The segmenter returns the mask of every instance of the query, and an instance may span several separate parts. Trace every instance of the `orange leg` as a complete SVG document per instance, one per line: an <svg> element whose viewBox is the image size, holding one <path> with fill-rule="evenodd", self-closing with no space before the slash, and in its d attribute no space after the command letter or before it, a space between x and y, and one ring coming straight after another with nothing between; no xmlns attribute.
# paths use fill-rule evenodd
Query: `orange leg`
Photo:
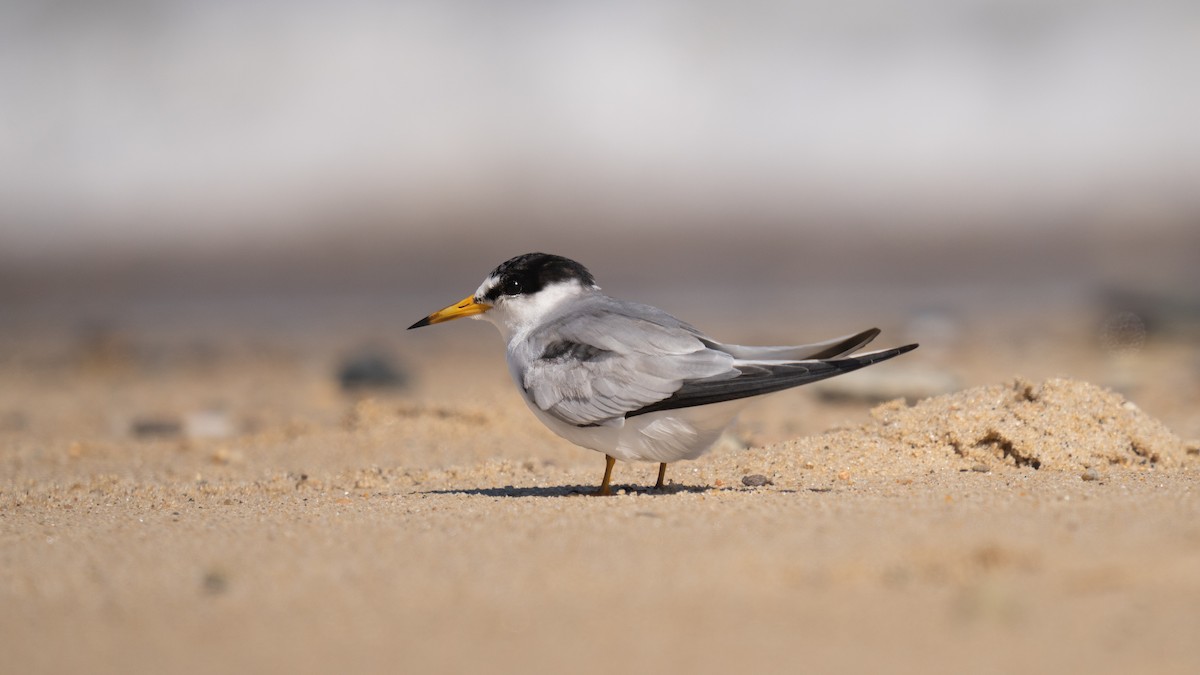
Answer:
<svg viewBox="0 0 1200 675"><path fill-rule="evenodd" d="M612 494L610 486L611 473L616 461L612 456L606 455L606 467L602 483L593 495L596 496L607 496Z"/></svg>

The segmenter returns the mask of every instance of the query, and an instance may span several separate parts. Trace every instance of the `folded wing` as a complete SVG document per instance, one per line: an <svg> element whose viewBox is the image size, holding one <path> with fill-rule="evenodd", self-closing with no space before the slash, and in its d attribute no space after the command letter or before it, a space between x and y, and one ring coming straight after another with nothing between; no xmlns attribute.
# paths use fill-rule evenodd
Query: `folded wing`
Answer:
<svg viewBox="0 0 1200 675"><path fill-rule="evenodd" d="M753 361L797 361L815 359L830 359L848 355L864 347L880 334L879 328L872 328L862 332L807 345L791 346L748 346L723 344L701 336L702 341L711 348L728 353L738 359Z"/></svg>
<svg viewBox="0 0 1200 675"><path fill-rule="evenodd" d="M780 391L846 373L902 354L917 348L916 343L901 347L878 351L847 358L790 362L737 362L734 367L736 374L729 376L724 375L687 381L669 397L628 412L626 418L653 412L716 403Z"/></svg>
<svg viewBox="0 0 1200 675"><path fill-rule="evenodd" d="M621 419L631 412L670 398L688 382L720 376L736 376L735 358L730 354L708 348L697 336L674 326L665 326L642 317L606 312L571 316L571 321L541 330L535 340L531 340L522 385L529 396L538 407L565 422L578 426L594 426Z"/></svg>
<svg viewBox="0 0 1200 675"><path fill-rule="evenodd" d="M879 334L878 328L810 345L787 347L751 347L718 343L693 328L653 308L642 306L609 307L601 304L548 323L522 346L523 388L536 406L562 421L577 426L596 426L651 412L715 403L774 392L846 373L915 349L916 344L849 357Z"/></svg>

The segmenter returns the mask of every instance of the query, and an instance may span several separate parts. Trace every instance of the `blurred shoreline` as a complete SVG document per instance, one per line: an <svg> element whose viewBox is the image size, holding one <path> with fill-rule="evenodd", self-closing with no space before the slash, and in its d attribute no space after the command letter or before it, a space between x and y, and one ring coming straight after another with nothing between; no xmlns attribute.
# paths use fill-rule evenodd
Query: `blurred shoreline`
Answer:
<svg viewBox="0 0 1200 675"><path fill-rule="evenodd" d="M554 252L578 259L591 269L607 292L651 303L704 311L705 305L754 307L781 303L830 314L887 311L895 316L936 307L970 315L1004 312L1035 316L1123 297L1166 295L1194 299L1200 284L1200 269L1193 264L1193 252L1200 249L1200 228L1184 227L1145 232L1135 226L1103 232L1072 228L1009 232L994 230L951 233L824 231L702 230L565 227L543 230L504 223L473 228L459 226L450 238L440 233L412 233L403 229L347 228L275 242L202 248L170 247L28 262L8 261L0 269L0 298L6 308L1 322L134 319L139 315L157 315L164 321L250 320L264 313L278 319L303 320L306 312L325 313L345 305L365 311L422 311L471 291L491 268L509 256L532 250Z"/></svg>

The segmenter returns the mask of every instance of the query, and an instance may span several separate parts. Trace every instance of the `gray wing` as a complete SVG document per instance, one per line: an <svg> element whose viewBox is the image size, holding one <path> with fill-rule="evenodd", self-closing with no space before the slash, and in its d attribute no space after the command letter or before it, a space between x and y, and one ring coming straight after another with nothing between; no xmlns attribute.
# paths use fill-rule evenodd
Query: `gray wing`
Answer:
<svg viewBox="0 0 1200 675"><path fill-rule="evenodd" d="M868 353L846 358L789 362L735 362L735 375L688 381L671 396L630 412L626 416L631 417L652 412L702 405L772 393L846 373L889 359L917 348L917 343Z"/></svg>
<svg viewBox="0 0 1200 675"><path fill-rule="evenodd" d="M578 426L593 426L646 413L726 401L779 391L861 368L914 349L913 345L846 358L833 358L858 350L880 332L876 329L811 345L791 347L749 347L722 344L705 336L696 329L653 307L621 302L605 297L550 321L521 347L525 352L517 356L523 371L522 386L536 406L564 422Z"/></svg>
<svg viewBox="0 0 1200 675"><path fill-rule="evenodd" d="M880 334L879 328L872 328L861 332L807 345L789 346L750 346L723 344L702 336L699 337L711 348L726 352L741 360L760 361L797 361L815 359L831 359L848 355L864 347Z"/></svg>
<svg viewBox="0 0 1200 675"><path fill-rule="evenodd" d="M708 348L692 328L653 308L634 305L611 306L604 304L573 312L547 324L524 347L529 351L520 358L525 363L522 386L537 407L565 422L579 426L598 425L625 417L630 413L671 398L689 382L717 377L733 377L737 375L732 354Z"/></svg>

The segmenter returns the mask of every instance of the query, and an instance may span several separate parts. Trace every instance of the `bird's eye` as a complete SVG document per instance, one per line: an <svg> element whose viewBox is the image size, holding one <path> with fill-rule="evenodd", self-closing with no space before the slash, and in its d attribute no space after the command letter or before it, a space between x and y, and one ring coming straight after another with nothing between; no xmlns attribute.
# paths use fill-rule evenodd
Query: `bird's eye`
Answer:
<svg viewBox="0 0 1200 675"><path fill-rule="evenodd" d="M504 293L507 295L516 295L522 293L522 284L518 279L510 278L504 282Z"/></svg>

